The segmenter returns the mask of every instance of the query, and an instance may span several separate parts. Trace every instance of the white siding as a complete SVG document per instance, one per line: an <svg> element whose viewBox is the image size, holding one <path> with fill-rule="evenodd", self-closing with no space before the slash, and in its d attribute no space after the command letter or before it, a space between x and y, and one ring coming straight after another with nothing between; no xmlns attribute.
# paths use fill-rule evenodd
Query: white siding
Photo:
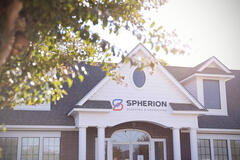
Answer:
<svg viewBox="0 0 240 160"><path fill-rule="evenodd" d="M194 79L189 80L183 83L183 85L196 99L197 97L197 85L195 77Z"/></svg>
<svg viewBox="0 0 240 160"><path fill-rule="evenodd" d="M110 100L110 101L116 98L129 99L150 100L163 100L168 102L177 103L191 103L181 91L160 71L155 70L153 74L152 75L148 72L148 68L145 68L146 80L145 85L141 88L137 88L132 81L132 73L135 67L131 67L131 68L127 65L126 65L121 69L120 73L125 76L125 82L127 85L122 84L117 84L116 81L110 80L99 90L89 99L94 100Z"/></svg>

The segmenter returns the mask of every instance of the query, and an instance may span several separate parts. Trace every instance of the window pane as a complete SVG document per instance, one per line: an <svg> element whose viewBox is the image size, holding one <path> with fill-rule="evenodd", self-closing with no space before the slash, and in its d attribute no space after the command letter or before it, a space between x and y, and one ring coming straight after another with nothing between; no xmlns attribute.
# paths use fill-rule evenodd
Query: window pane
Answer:
<svg viewBox="0 0 240 160"><path fill-rule="evenodd" d="M146 77L144 71L142 71L139 69L135 69L135 71L133 73L133 81L136 87L141 88L145 83Z"/></svg>
<svg viewBox="0 0 240 160"><path fill-rule="evenodd" d="M28 137L24 137L23 139L22 137L21 156L21 160L38 160L39 158L39 138L31 137L32 138Z"/></svg>
<svg viewBox="0 0 240 160"><path fill-rule="evenodd" d="M113 144L113 160L129 160L129 145L127 144Z"/></svg>
<svg viewBox="0 0 240 160"><path fill-rule="evenodd" d="M149 141L150 137L145 133L141 131L135 130L120 130L116 132L112 135L112 141L115 142L144 142Z"/></svg>
<svg viewBox="0 0 240 160"><path fill-rule="evenodd" d="M43 160L59 160L60 146L60 138L57 138L54 137L50 138L44 138L43 147Z"/></svg>
<svg viewBox="0 0 240 160"><path fill-rule="evenodd" d="M201 160L211 160L211 156L210 145L210 140L208 139L198 139L198 159Z"/></svg>
<svg viewBox="0 0 240 160"><path fill-rule="evenodd" d="M137 160L140 159L145 160L149 160L149 145L145 144L134 144L133 147L133 154L132 152L133 156L133 160Z"/></svg>
<svg viewBox="0 0 240 160"><path fill-rule="evenodd" d="M163 142L155 142L154 146L155 144L154 148L155 146L155 160L164 160L164 149Z"/></svg>
<svg viewBox="0 0 240 160"><path fill-rule="evenodd" d="M0 147L2 150L2 157L0 157L1 160L17 160L17 150L18 138L4 138L6 137L2 138L1 136L0 141Z"/></svg>
<svg viewBox="0 0 240 160"><path fill-rule="evenodd" d="M228 160L227 145L227 141L225 140L216 140L212 141L214 142L214 154L215 160Z"/></svg>
<svg viewBox="0 0 240 160"><path fill-rule="evenodd" d="M240 140L232 140L230 141L231 147L232 160L240 160Z"/></svg>
<svg viewBox="0 0 240 160"><path fill-rule="evenodd" d="M220 93L219 82L218 80L203 80L204 96L204 104L207 108L212 109L221 109Z"/></svg>

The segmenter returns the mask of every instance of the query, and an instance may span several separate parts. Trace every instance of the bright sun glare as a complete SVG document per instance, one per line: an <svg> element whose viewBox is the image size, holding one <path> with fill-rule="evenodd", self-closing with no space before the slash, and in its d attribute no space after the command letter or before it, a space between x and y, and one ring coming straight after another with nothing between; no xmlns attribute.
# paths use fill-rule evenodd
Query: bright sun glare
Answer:
<svg viewBox="0 0 240 160"><path fill-rule="evenodd" d="M240 38L240 1L236 0L201 0L203 1L195 0L169 0L169 2L160 8L158 12L153 11L144 13L146 17L152 17L155 22L159 25L162 25L168 31L176 30L177 33L180 39L191 47L190 53L184 55L160 54L162 59L166 60L168 64L175 66L194 66L211 57L211 56L215 56L227 66L232 69L240 69L239 57L240 45L239 46ZM139 43L136 38L126 31L122 31L118 36L109 36L107 31L100 33L109 41L116 46L129 52Z"/></svg>

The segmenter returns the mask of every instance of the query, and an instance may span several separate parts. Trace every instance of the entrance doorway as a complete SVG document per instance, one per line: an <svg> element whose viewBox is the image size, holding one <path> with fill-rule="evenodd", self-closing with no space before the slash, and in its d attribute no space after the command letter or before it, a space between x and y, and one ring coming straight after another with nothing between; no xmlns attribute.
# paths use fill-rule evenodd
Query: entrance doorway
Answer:
<svg viewBox="0 0 240 160"><path fill-rule="evenodd" d="M125 129L123 130L119 130L113 133L111 137L111 138L106 139L106 160L166 160L166 143L165 139L157 139L151 138L151 136L147 133L143 131L139 130L131 129Z"/></svg>
<svg viewBox="0 0 240 160"><path fill-rule="evenodd" d="M113 154L113 160L151 160L149 159L150 155L149 148L149 144L138 144L134 143L132 144L115 144L111 145L114 147L112 148Z"/></svg>

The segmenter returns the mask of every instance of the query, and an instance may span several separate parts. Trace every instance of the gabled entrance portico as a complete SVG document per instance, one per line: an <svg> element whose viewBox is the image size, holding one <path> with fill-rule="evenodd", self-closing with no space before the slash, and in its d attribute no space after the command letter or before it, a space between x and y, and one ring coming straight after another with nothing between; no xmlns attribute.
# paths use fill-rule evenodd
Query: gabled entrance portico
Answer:
<svg viewBox="0 0 240 160"><path fill-rule="evenodd" d="M155 148L155 142L161 142L164 147L163 150L167 150L166 154L160 155L158 156L163 156L164 160L174 159L175 160L181 160L181 151L180 128L185 128L183 129L189 128L190 137L191 155L192 159L197 159L197 135L196 131L197 125L196 120L196 116L184 115L177 115L173 114L168 117L170 119L174 119L174 123L166 125L166 123L160 121L159 113L153 113L150 116L146 114L144 115L141 121L138 117L141 115L141 112L139 116L133 113L132 117L126 113L121 115L121 112L107 111L109 112L103 111L99 112L95 111L90 112L80 111L75 111L73 115L75 119L76 125L79 129L79 160L87 160L86 150L87 146L87 138L86 129L89 127L97 127L96 148L96 160L106 160L104 155L107 155L107 160L114 160L114 147L126 149L129 146L128 155L129 160L134 160L134 153L133 149L139 147L144 148L149 154L148 158L145 156L144 160L158 160L160 159L155 159L156 155L156 151L152 148ZM138 142L134 143L129 141L130 142L119 143L111 139L114 134L113 129L110 128L117 128L118 130L114 129L115 132L123 130L128 131L133 129L142 132L149 133L150 140L147 142ZM150 127L149 126L156 126L163 129L158 132ZM154 114L158 114L158 118L160 122L156 123ZM121 127L121 124L125 124L127 122L133 126L126 126ZM107 117L112 117L111 114L114 114L112 121ZM120 123L117 122L119 118L122 118L125 117L124 120L119 120ZM143 128L139 128L139 124L141 124ZM148 126L143 125L144 123L148 123ZM138 124L138 127L134 127L135 124ZM164 133L168 129L168 134ZM151 132L155 132L152 137ZM139 157L141 157L142 153L139 153ZM145 120L149 118L149 121ZM90 123L86 123L87 120ZM168 151L172 151L172 153ZM170 156L173 155L173 157Z"/></svg>

